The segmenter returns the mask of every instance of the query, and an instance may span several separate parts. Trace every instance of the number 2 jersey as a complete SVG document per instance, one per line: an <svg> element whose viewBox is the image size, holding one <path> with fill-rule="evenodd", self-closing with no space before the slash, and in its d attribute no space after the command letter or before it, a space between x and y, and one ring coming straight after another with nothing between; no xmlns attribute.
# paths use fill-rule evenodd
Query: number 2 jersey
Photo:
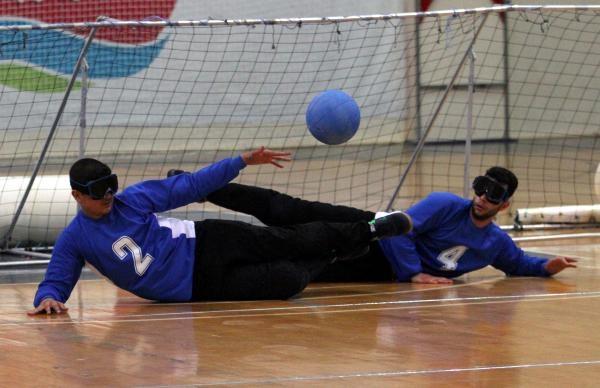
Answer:
<svg viewBox="0 0 600 388"><path fill-rule="evenodd" d="M551 276L544 268L547 259L530 256L517 246L509 235L493 223L481 228L475 226L470 215L472 201L449 193L436 192L431 194L405 211L412 217L414 228L410 234L382 240L379 243L385 255L390 262L399 281L409 281L415 275L422 272L435 276L451 278L491 265L509 275L518 276Z"/></svg>
<svg viewBox="0 0 600 388"><path fill-rule="evenodd" d="M196 240L194 222L162 217L157 214L195 202L222 187L237 176L246 165L240 156L223 160L193 173L179 175L167 179L144 181L129 187L114 197L113 206L109 214L99 219L92 219L80 211L57 239L44 280L40 284L34 300L35 307L44 299L50 297L61 302L66 302L79 278L85 260L117 286L143 298L164 301L187 301L191 299Z"/></svg>

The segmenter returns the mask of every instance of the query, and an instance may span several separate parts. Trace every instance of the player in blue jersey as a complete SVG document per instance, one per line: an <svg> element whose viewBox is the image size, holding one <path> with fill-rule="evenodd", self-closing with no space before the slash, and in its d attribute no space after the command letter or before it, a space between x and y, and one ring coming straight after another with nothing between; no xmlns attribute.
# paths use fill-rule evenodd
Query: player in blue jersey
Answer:
<svg viewBox="0 0 600 388"><path fill-rule="evenodd" d="M375 239L381 239L408 232L412 226L410 218L403 213L375 219L336 223L319 221L281 227L263 227L236 221L208 220L194 222L164 217L157 214L194 202L225 186L247 165L272 164L282 168L281 162L290 160L289 153L272 151L263 148L220 161L198 171L159 180L149 180L133 185L118 193L118 179L108 166L94 159L82 159L74 163L69 172L72 194L81 209L57 239L44 280L39 285L30 314L61 312L68 310L65 304L79 278L84 262L88 263L117 286L143 298L161 301L175 301L263 299L286 299L300 292L333 260L342 257Z"/></svg>
<svg viewBox="0 0 600 388"><path fill-rule="evenodd" d="M337 262L327 267L316 279L324 281L368 281L397 280L403 282L426 283L453 283L452 278L491 265L511 276L550 276L570 267L576 267L574 259L563 257L548 259L531 256L516 246L508 234L492 222L497 213L509 207L511 199L518 185L518 180L511 171L501 167L494 167L473 181L474 196L471 201L452 194L441 192L433 193L405 211L413 220L413 230L410 234L373 242L357 250L356 259ZM210 201L223 207L253 215L267 225L282 225L315 221L344 222L372 219L377 215L368 211L293 198L271 190L235 184L230 184L206 197Z"/></svg>

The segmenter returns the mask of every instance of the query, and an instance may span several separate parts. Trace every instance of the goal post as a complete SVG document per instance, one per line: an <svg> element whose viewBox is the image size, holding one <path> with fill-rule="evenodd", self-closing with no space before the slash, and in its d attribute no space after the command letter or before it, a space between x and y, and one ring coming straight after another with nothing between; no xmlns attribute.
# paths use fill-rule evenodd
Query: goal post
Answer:
<svg viewBox="0 0 600 388"><path fill-rule="evenodd" d="M467 180L498 164L513 169L521 181L510 216L520 207L595 204L594 175L600 161L598 123L600 119L598 67L600 62L600 8L595 6L533 7L506 6L479 9L346 17L180 21L116 21L38 25L0 22L0 235L6 245L19 246L51 244L76 211L69 200L68 168L82 154L102 160L115 170L123 188L140 180L162 178L170 168L195 169L260 145L293 151L294 161L282 171L262 166L244 171L238 179L242 183L260 185L305 198L343 204L376 211L388 207L405 208L433 190L463 193L468 119L473 124ZM307 131L303 116L312 97L326 89L340 89L353 96L360 106L362 121L357 134L348 142L334 147L321 144ZM182 218L233 217L210 204L192 205L178 213ZM93 39L85 56L87 81L74 69L90 29L98 28L100 38ZM471 80L464 59L472 46L475 71ZM66 91L72 73L78 77ZM469 82L475 91L469 100ZM57 115L66 94L64 109Z"/></svg>

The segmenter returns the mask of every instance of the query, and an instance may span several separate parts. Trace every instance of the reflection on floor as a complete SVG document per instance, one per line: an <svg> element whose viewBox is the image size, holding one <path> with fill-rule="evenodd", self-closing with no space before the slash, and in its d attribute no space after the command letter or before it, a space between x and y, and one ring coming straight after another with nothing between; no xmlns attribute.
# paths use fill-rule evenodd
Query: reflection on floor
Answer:
<svg viewBox="0 0 600 388"><path fill-rule="evenodd" d="M600 331L596 330L600 317L600 241L583 240L568 245L530 244L525 248L553 255L574 254L579 258L579 268L566 270L552 278L507 277L490 267L461 277L452 285L421 285L405 283L332 283L312 284L297 298L285 301L268 301L184 303L156 303L143 300L120 290L104 279L79 281L67 303L68 314L30 317L24 313L29 309L43 269L32 271L29 283L0 284L0 382L6 386L37 386L41 380L48 386L214 385L343 387L350 386L429 386L434 387L476 386L480 387L595 386L600 379ZM20 271L7 272L5 279L27 279Z"/></svg>

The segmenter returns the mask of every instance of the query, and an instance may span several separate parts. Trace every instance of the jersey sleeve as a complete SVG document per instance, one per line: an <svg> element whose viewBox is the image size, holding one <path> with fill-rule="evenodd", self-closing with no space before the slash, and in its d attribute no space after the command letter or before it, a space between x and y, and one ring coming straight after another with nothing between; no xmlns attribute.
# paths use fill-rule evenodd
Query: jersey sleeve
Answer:
<svg viewBox="0 0 600 388"><path fill-rule="evenodd" d="M438 228L443 222L448 210L454 206L456 201L456 197L448 193L442 193L434 192L412 206L406 211L411 217L413 221L413 232L416 234L422 234Z"/></svg>
<svg viewBox="0 0 600 388"><path fill-rule="evenodd" d="M505 235L497 256L493 261L492 266L502 271L509 276L530 276L547 277L551 275L544 267L548 260L546 259L528 255L513 242L509 235Z"/></svg>
<svg viewBox="0 0 600 388"><path fill-rule="evenodd" d="M74 287L80 276L84 261L82 257L77 253L78 249L75 240L68 234L63 232L56 242L44 279L39 286L34 299L34 307L37 307L45 298L50 298L63 303L67 301Z"/></svg>
<svg viewBox="0 0 600 388"><path fill-rule="evenodd" d="M403 282L409 282L413 276L423 271L422 270L421 261L413 241L410 236L400 236L394 238L382 241L381 244L385 253L388 258L393 258L390 261L398 281Z"/></svg>
<svg viewBox="0 0 600 388"><path fill-rule="evenodd" d="M438 227L443 220L448 204L453 198L443 193L432 193L405 211L411 216L413 223L413 228L412 232L405 236L399 236L386 240L382 240L381 244L387 257L392 259L392 265L399 281L410 281L413 276L422 272L421 258L417 251L414 240L418 238L420 234L424 234Z"/></svg>
<svg viewBox="0 0 600 388"><path fill-rule="evenodd" d="M158 213L184 206L199 200L211 193L221 188L235 178L246 165L242 158L238 157L225 159L192 173L181 174L165 179L144 181L129 187L120 195L121 199L135 205L138 209L154 213Z"/></svg>

